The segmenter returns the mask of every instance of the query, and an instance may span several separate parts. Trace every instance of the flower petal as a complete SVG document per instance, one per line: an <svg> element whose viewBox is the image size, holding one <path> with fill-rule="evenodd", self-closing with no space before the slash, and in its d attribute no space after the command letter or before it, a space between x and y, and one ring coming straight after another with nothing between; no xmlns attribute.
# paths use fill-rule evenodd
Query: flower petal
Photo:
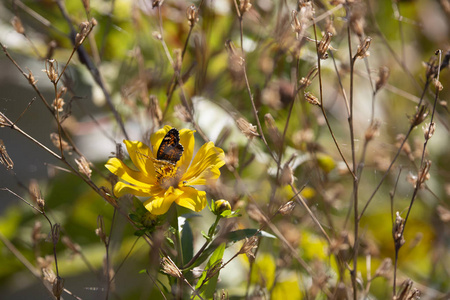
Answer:
<svg viewBox="0 0 450 300"><path fill-rule="evenodd" d="M150 212L155 215L161 215L166 213L170 207L173 202L184 192L179 189L175 189L172 187L170 187L163 196L156 196L148 200L144 203L145 208Z"/></svg>
<svg viewBox="0 0 450 300"><path fill-rule="evenodd" d="M187 185L205 185L214 181L219 178L220 174L220 170L216 166L212 166L207 168L195 177L189 178L190 179L184 181L186 186Z"/></svg>
<svg viewBox="0 0 450 300"><path fill-rule="evenodd" d="M114 194L116 197L120 197L126 194L133 194L133 195L146 197L150 196L154 194L155 187L147 186L136 186L127 184L123 182L117 182L115 186L114 187Z"/></svg>
<svg viewBox="0 0 450 300"><path fill-rule="evenodd" d="M152 134L150 138L150 142L153 148L152 149L153 157L156 158L157 156L157 152L162 141L165 136L169 131L172 127L168 125L165 125L164 128L161 129Z"/></svg>
<svg viewBox="0 0 450 300"><path fill-rule="evenodd" d="M134 141L124 140L125 145L126 145L129 156L135 166L140 170L146 173L149 178L148 182L149 181L153 183L156 181L156 176L155 169L153 163L154 156L149 147L143 143L139 141Z"/></svg>
<svg viewBox="0 0 450 300"><path fill-rule="evenodd" d="M181 129L179 133L180 133L180 143L183 147L184 149L183 154L179 161L178 161L177 165L181 173L184 173L188 168L193 156L195 142L194 133L195 131L187 129Z"/></svg>
<svg viewBox="0 0 450 300"><path fill-rule="evenodd" d="M135 185L154 185L155 179L148 176L143 172L133 170L127 166L120 160L117 158L112 158L104 165L109 171L117 176L123 180Z"/></svg>
<svg viewBox="0 0 450 300"><path fill-rule="evenodd" d="M206 205L207 201L206 200L206 192L204 191L199 191L194 188L190 187L182 187L181 189L184 193L174 201L179 205L187 208L197 212L201 211Z"/></svg>
<svg viewBox="0 0 450 300"><path fill-rule="evenodd" d="M224 153L222 149L215 147L213 142L208 142L201 147L197 153L191 165L187 171L182 177L182 181L189 181L196 178L201 176L201 175L206 169L211 168L212 174L217 174L219 168L225 164L224 157ZM212 170L215 168L216 170ZM220 171L218 174L220 175ZM207 175L206 173L203 175Z"/></svg>

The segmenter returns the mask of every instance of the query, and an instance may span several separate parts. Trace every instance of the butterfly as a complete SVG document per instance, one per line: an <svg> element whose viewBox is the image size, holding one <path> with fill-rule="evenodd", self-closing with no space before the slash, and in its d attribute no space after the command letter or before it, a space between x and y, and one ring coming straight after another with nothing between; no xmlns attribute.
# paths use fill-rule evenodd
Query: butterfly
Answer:
<svg viewBox="0 0 450 300"><path fill-rule="evenodd" d="M167 133L163 139L158 149L156 159L160 161L164 161L174 165L178 162L181 157L184 150L183 146L178 142L180 142L180 138L178 130L172 127Z"/></svg>

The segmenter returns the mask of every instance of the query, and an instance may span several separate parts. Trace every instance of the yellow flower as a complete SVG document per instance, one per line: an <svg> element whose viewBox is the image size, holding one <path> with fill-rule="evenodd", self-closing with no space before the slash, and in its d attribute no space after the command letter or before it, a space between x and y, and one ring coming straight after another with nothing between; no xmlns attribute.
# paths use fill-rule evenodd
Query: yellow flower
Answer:
<svg viewBox="0 0 450 300"><path fill-rule="evenodd" d="M201 211L206 205L206 192L195 189L193 186L206 184L217 179L220 175L219 168L225 164L223 150L214 146L214 142L209 142L203 145L192 160L194 149L194 131L187 129L179 130L179 142L184 150L179 160L175 163L157 158L157 153L163 140L172 127L166 126L150 136L151 148L139 141L124 140L130 158L138 171L131 169L120 160L116 158L109 159L105 166L111 172L123 180L117 183L114 188L114 194L119 197L129 193L138 196L151 196L144 204L148 211L155 215L160 215L166 213L173 202L179 205L195 211Z"/></svg>

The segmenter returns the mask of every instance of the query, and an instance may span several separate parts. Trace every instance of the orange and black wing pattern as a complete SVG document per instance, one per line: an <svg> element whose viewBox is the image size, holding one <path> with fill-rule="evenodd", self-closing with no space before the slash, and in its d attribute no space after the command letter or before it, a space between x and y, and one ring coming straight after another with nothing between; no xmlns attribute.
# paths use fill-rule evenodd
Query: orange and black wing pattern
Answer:
<svg viewBox="0 0 450 300"><path fill-rule="evenodd" d="M183 146L179 143L180 139L178 130L172 127L165 136L162 141L157 152L157 160L163 160L175 165L181 157L184 150Z"/></svg>

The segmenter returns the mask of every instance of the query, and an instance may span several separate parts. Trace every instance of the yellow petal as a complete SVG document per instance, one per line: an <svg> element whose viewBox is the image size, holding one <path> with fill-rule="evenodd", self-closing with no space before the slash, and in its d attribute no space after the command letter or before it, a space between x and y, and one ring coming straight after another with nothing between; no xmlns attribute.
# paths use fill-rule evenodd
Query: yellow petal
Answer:
<svg viewBox="0 0 450 300"><path fill-rule="evenodd" d="M134 141L124 140L125 145L126 145L129 156L135 166L140 170L145 173L150 178L152 178L152 182L155 182L155 176L156 178L155 169L153 163L154 156L149 147L143 143L138 141Z"/></svg>
<svg viewBox="0 0 450 300"><path fill-rule="evenodd" d="M151 146L152 144L153 150L152 148L153 157L157 158L157 152L162 141L165 136L169 131L172 127L168 125L165 125L164 128L161 129L152 134L150 138Z"/></svg>
<svg viewBox="0 0 450 300"><path fill-rule="evenodd" d="M155 215L161 215L166 213L170 207L173 202L182 194L183 194L183 191L170 187L163 196L156 196L148 200L144 203L145 208L150 212Z"/></svg>
<svg viewBox="0 0 450 300"><path fill-rule="evenodd" d="M216 166L212 166L207 168L195 177L192 177L187 180L185 180L185 185L205 185L214 181L219 178L220 174L220 170Z"/></svg>
<svg viewBox="0 0 450 300"><path fill-rule="evenodd" d="M224 159L224 153L222 149L215 147L213 142L208 142L201 147L195 157L194 160L188 170L181 179L188 181L195 178L200 177L203 172L208 168L216 167L217 171L213 170L216 174L220 167L221 167L225 164Z"/></svg>
<svg viewBox="0 0 450 300"><path fill-rule="evenodd" d="M206 200L206 192L202 191L199 191L194 188L190 187L182 187L181 189L184 193L174 201L179 205L187 208L197 212L201 211L206 205L207 201Z"/></svg>
<svg viewBox="0 0 450 300"><path fill-rule="evenodd" d="M195 142L194 133L195 131L187 129L181 129L179 133L180 133L180 143L183 147L184 149L183 154L180 160L177 164L179 167L181 173L184 173L188 168L193 156Z"/></svg>
<svg viewBox="0 0 450 300"><path fill-rule="evenodd" d="M123 182L117 182L115 186L114 187L114 194L116 197L120 197L126 194L133 194L133 195L146 197L150 196L154 194L154 190L155 188L151 186L136 186L127 184Z"/></svg>
<svg viewBox="0 0 450 300"><path fill-rule="evenodd" d="M142 172L137 171L133 170L127 166L120 160L117 158L111 158L104 166L112 173L116 175L123 180L135 185L154 185L155 179L148 176Z"/></svg>

